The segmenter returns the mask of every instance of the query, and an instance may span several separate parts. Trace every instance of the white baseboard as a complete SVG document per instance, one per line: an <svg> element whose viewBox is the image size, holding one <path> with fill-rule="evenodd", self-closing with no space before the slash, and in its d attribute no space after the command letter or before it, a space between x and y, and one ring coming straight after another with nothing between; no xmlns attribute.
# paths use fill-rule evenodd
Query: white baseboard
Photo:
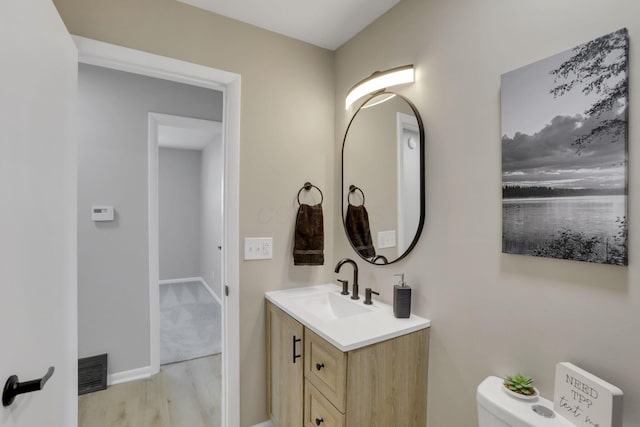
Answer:
<svg viewBox="0 0 640 427"><path fill-rule="evenodd" d="M213 291L206 281L202 278L199 278L199 281L203 284L206 289L217 302L222 306L222 302L219 296L214 292Z"/></svg>
<svg viewBox="0 0 640 427"><path fill-rule="evenodd" d="M272 421L270 420L268 420L261 423L257 424L251 427L274 427L274 425Z"/></svg>
<svg viewBox="0 0 640 427"><path fill-rule="evenodd" d="M163 280L159 280L159 284L162 285L178 283L191 282L201 282L205 288L218 303L222 305L221 299L211 288L205 280L201 277L192 277L188 278L170 279Z"/></svg>
<svg viewBox="0 0 640 427"><path fill-rule="evenodd" d="M202 277L190 277L188 278L168 279L163 280L159 280L159 284L161 285L178 283L189 282L198 281L202 281Z"/></svg>
<svg viewBox="0 0 640 427"><path fill-rule="evenodd" d="M113 385L127 382L151 377L151 366L148 366L120 372L108 375L107 380L107 385Z"/></svg>

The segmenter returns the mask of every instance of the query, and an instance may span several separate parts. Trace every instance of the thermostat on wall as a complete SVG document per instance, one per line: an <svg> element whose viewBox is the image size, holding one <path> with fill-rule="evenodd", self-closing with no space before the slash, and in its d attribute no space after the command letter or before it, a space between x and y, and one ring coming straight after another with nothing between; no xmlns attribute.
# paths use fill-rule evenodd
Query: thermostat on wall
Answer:
<svg viewBox="0 0 640 427"><path fill-rule="evenodd" d="M91 217L93 221L114 221L114 206L92 206L91 211Z"/></svg>

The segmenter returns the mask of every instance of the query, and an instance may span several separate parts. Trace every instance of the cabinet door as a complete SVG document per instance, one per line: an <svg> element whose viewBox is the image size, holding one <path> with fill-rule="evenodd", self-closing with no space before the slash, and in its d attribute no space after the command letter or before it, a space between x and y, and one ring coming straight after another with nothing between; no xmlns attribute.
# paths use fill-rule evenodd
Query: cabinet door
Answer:
<svg viewBox="0 0 640 427"><path fill-rule="evenodd" d="M303 423L303 403L304 399L303 388L303 369L304 365L303 354L304 345L303 338L303 326L271 303L267 302L267 318L268 346L267 350L268 360L268 399L269 415L277 427L301 427Z"/></svg>

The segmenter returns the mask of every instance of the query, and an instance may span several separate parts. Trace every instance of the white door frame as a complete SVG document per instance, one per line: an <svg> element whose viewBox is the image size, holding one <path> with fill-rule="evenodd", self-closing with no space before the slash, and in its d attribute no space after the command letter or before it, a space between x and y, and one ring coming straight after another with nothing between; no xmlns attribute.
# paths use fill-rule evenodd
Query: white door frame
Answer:
<svg viewBox="0 0 640 427"><path fill-rule="evenodd" d="M404 158L404 131L408 130L420 133L416 117L405 113L397 112L397 176L397 231L396 235L397 241L397 255L401 256L406 250L411 241L406 242L405 235L405 229L406 225L404 219L405 202L404 197L405 191L403 182ZM422 152L420 155L424 155Z"/></svg>
<svg viewBox="0 0 640 427"><path fill-rule="evenodd" d="M223 298L222 321L222 337L224 350L222 354L222 426L236 426L240 424L239 363L239 168L240 124L240 99L241 77L237 74L85 38L72 36L78 48L78 62L217 90L223 91L223 142L224 150L223 203L225 210L223 217L223 284L229 287L229 296ZM150 301L157 301L159 273L158 262L158 231L149 234L150 259L149 272ZM150 307L150 322L152 334L150 338L150 362L152 374L159 372L159 308ZM149 174L157 173L157 161L153 170L153 164L149 163ZM156 224L149 223L149 228L158 226L156 214ZM152 200L149 195L150 213Z"/></svg>

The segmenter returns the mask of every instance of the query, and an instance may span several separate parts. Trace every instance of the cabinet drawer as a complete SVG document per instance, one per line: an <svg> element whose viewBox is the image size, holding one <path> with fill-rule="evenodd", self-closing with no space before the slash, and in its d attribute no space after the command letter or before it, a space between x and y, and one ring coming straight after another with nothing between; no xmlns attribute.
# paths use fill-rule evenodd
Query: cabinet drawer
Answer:
<svg viewBox="0 0 640 427"><path fill-rule="evenodd" d="M305 335L305 378L309 380L339 411L345 412L346 402L345 403L346 385L346 353L342 352L311 331L307 329Z"/></svg>
<svg viewBox="0 0 640 427"><path fill-rule="evenodd" d="M344 427L345 423L345 416L332 405L309 381L305 381L304 427Z"/></svg>

